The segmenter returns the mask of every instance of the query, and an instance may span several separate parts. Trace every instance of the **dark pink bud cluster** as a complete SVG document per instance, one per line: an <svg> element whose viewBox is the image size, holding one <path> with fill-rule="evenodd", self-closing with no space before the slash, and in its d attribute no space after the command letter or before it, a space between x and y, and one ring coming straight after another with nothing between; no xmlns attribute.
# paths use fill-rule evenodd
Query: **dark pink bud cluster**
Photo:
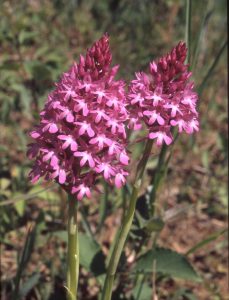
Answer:
<svg viewBox="0 0 229 300"><path fill-rule="evenodd" d="M188 81L192 73L188 71L188 66L184 63L186 58L187 50L185 43L180 42L171 52L157 61L150 62L150 74L148 75L142 72L136 73L136 78L132 81L130 85L128 97L130 118L129 127L135 130L142 128L142 123L146 124L149 131L148 137L151 139L156 139L159 146L165 142L168 146L173 140L171 130L173 126L177 126L180 133L184 131L189 134L199 130L198 114L196 110L196 103L198 99L197 95L193 90L194 84Z"/></svg>
<svg viewBox="0 0 229 300"><path fill-rule="evenodd" d="M30 175L32 182L37 181L42 175L46 180L53 179L59 183L68 193L75 194L79 201L85 196L90 197L91 189L100 174L106 181L119 187L125 184L127 174L125 167L129 160L126 150L126 138L125 123L128 117L126 108L125 83L120 80L114 80L118 67L110 68L112 57L110 52L108 35L104 35L101 39L94 44L87 52L86 57L81 56L78 64L74 63L68 72L63 74L62 78L56 85L56 89L49 95L44 109L40 115L40 124L29 134L36 141L29 145L28 155L30 159L36 159Z"/></svg>

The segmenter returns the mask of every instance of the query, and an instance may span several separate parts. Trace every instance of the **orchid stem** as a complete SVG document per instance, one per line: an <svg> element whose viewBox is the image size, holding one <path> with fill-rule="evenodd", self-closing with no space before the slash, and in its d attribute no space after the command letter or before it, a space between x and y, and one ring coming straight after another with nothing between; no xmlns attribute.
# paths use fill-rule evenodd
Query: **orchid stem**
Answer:
<svg viewBox="0 0 229 300"><path fill-rule="evenodd" d="M150 200L151 216L155 215L154 214L155 209L155 205L156 193L159 185L164 174L165 160L167 149L168 148L166 144L163 144L159 157L155 174L153 179L153 183L152 190L150 194Z"/></svg>
<svg viewBox="0 0 229 300"><path fill-rule="evenodd" d="M112 296L112 290L115 277L118 265L122 252L134 218L135 208L138 196L142 181L142 179L147 162L150 155L153 143L153 140L148 140L146 144L144 152L142 158L139 163L137 167L137 171L130 200L129 207L124 217L120 231L114 245L112 251L111 257L109 261L105 282L104 287L102 293L102 300L110 300Z"/></svg>
<svg viewBox="0 0 229 300"><path fill-rule="evenodd" d="M77 300L77 289L78 285L79 267L79 247L78 238L77 215L77 200L71 196L69 196L68 199L68 229L67 227L68 233L68 241L67 264L67 300Z"/></svg>
<svg viewBox="0 0 229 300"><path fill-rule="evenodd" d="M107 211L108 197L109 191L108 187L108 183L106 182L104 182L104 194L101 200L99 208L99 224L97 230L97 232L101 232L100 231L103 226L104 222L106 218Z"/></svg>

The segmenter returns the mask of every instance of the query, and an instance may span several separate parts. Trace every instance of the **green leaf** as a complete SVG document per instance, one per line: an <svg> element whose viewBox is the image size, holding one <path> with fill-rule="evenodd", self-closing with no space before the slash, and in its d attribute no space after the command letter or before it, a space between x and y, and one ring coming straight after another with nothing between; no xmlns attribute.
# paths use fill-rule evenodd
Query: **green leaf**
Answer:
<svg viewBox="0 0 229 300"><path fill-rule="evenodd" d="M186 298L184 299L191 300L197 300L196 296L189 290L184 288L180 288L182 289L177 290L172 299L173 300L180 300Z"/></svg>
<svg viewBox="0 0 229 300"><path fill-rule="evenodd" d="M37 36L37 33L35 32L27 31L23 30L19 33L19 37L18 39L20 44L27 44L33 42L35 37Z"/></svg>
<svg viewBox="0 0 229 300"><path fill-rule="evenodd" d="M5 190L8 189L11 183L10 179L6 178L1 178L0 181L0 186L1 190Z"/></svg>
<svg viewBox="0 0 229 300"><path fill-rule="evenodd" d="M105 273L105 257L103 253L99 244L86 235L81 233L79 233L80 260L80 264L84 267L89 271L93 272L95 275L99 275Z"/></svg>
<svg viewBox="0 0 229 300"><path fill-rule="evenodd" d="M15 83L11 85L11 86L13 90L19 93L20 97L20 103L22 107L22 108L27 116L27 117L31 117L31 107L32 99L30 91L23 86L23 85L16 83Z"/></svg>
<svg viewBox="0 0 229 300"><path fill-rule="evenodd" d="M53 233L53 237L54 236L60 239L66 243L67 243L67 231L61 230L59 231L57 231Z"/></svg>
<svg viewBox="0 0 229 300"><path fill-rule="evenodd" d="M38 61L29 61L24 64L27 72L32 76L30 77L34 79L40 84L45 84L45 85L51 81L52 81L52 74L50 68L45 64Z"/></svg>
<svg viewBox="0 0 229 300"><path fill-rule="evenodd" d="M145 223L144 228L148 233L156 232L160 232L163 228L164 227L164 223L162 219L158 218L153 218L151 219Z"/></svg>
<svg viewBox="0 0 229 300"><path fill-rule="evenodd" d="M91 272L96 276L98 276L104 273L105 273L105 257L103 253L99 244L92 239L87 235L82 233L79 233L79 243L80 261L80 265L84 267L87 270ZM63 231L59 231L53 234L67 243L67 232Z"/></svg>
<svg viewBox="0 0 229 300"><path fill-rule="evenodd" d="M152 298L152 289L147 283L143 283L143 284L140 283L136 285L133 291L133 294L134 300L148 300Z"/></svg>
<svg viewBox="0 0 229 300"><path fill-rule="evenodd" d="M35 286L39 283L40 275L40 273L36 273L34 274L24 283L19 292L19 296L20 298L24 298L30 291Z"/></svg>
<svg viewBox="0 0 229 300"><path fill-rule="evenodd" d="M10 61L3 61L5 62L1 63L0 68L0 70L4 70L17 71L20 69L20 64L17 62L13 62L9 60Z"/></svg>
<svg viewBox="0 0 229 300"><path fill-rule="evenodd" d="M59 196L56 192L51 190L51 187L50 189L48 188L42 190L40 186L41 185L38 185L31 188L28 195L33 195L33 194L38 198L47 201L54 201L54 202L59 200Z"/></svg>
<svg viewBox="0 0 229 300"><path fill-rule="evenodd" d="M151 250L147 252L139 258L135 267L135 271L138 272L148 273L153 271L153 263L156 259L156 271L169 276L189 280L197 281L201 282L201 279L188 261L186 257L176 252L169 249L161 248L156 248L155 250Z"/></svg>
<svg viewBox="0 0 229 300"><path fill-rule="evenodd" d="M20 217L22 217L24 213L25 209L25 200L21 200L23 201L14 202L16 203L14 205L17 212Z"/></svg>
<svg viewBox="0 0 229 300"><path fill-rule="evenodd" d="M146 281L146 276L142 274L138 274L135 285L134 286L133 290L132 295L134 299L135 300L147 300L152 298L152 293L153 293L152 289Z"/></svg>

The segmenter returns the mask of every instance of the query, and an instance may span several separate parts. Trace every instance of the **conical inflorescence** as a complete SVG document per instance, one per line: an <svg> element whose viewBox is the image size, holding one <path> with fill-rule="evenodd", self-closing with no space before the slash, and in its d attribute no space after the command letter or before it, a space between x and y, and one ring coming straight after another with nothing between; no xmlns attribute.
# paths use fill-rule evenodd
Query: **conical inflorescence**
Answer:
<svg viewBox="0 0 229 300"><path fill-rule="evenodd" d="M128 117L125 88L125 83L121 80L114 79L119 66L111 67L112 58L109 45L109 39L106 34L88 50L85 57L80 56L79 63L74 63L67 73L63 74L54 91L49 94L44 109L40 114L40 122L30 134L34 142L29 145L28 155L30 159L36 159L30 175L31 181L35 182L42 176L47 180L53 179L57 182L68 192L76 196L79 201L85 196L90 197L92 189L98 176L102 176L108 183L113 184L117 187L124 185L128 174L125 168L128 164L129 159L126 149L127 143L125 125Z"/></svg>
<svg viewBox="0 0 229 300"><path fill-rule="evenodd" d="M188 66L185 62L187 51L185 43L180 42L170 53L156 61L151 62L149 68L149 74L142 72L136 73L136 78L131 83L129 89L128 100L129 104L128 108L130 116L129 127L138 131L144 123L148 129L148 139L155 139L158 146L164 143L168 145L172 143L173 139L172 132L172 127L177 126L179 132L185 132L189 134L199 130L198 114L196 110L196 105L198 98L197 94L193 90L194 84L188 80L192 74L188 70Z"/></svg>

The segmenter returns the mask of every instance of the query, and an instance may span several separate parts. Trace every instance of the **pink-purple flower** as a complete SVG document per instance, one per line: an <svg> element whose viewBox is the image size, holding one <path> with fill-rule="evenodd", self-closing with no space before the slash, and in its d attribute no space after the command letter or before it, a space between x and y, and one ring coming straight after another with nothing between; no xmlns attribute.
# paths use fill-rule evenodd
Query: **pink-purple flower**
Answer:
<svg viewBox="0 0 229 300"><path fill-rule="evenodd" d="M75 195L79 201L85 196L90 198L92 189L98 176L102 176L107 182L119 188L125 184L128 173L125 168L130 160L126 151L127 146L125 124L128 118L125 84L122 80L115 80L114 78L118 70L117 66L111 68L111 55L108 36L106 34L88 50L85 57L80 56L79 63L74 63L67 73L63 74L54 91L49 94L44 110L40 114L40 122L30 134L34 141L29 147L28 157L35 160L30 176L32 182L36 182L42 176L47 180L53 179L61 185L67 192Z"/></svg>
<svg viewBox="0 0 229 300"><path fill-rule="evenodd" d="M188 71L188 65L185 64L187 49L184 42L180 42L170 53L156 61L150 62L150 71L148 75L143 72L136 73L136 78L132 80L129 88L128 99L129 104L128 108L130 116L129 127L134 130L139 130L144 123L149 130L148 139L155 139L158 146L164 143L168 145L172 143L173 139L172 132L172 128L176 126L179 132L185 132L189 134L199 130L198 114L196 110L196 105L198 98L197 94L193 90L194 84L188 81L192 73Z"/></svg>
<svg viewBox="0 0 229 300"><path fill-rule="evenodd" d="M131 130L141 130L144 124L148 130L148 139L155 139L158 146L171 144L173 140L172 128L177 127L179 133L184 132L191 134L199 130L198 114L196 108L198 97L193 89L194 85L189 79L191 75L185 62L187 51L186 45L182 41L168 54L156 61L151 62L149 66L149 74L142 72L136 73L135 79L131 81L127 93L124 81L114 79L119 66L111 67L111 55L108 36L106 34L88 50L85 57L81 55L78 63L74 63L67 73L63 74L54 91L49 94L44 109L40 114L40 124L36 126L30 135L34 142L29 145L28 157L35 160L30 176L32 182L36 182L42 176L47 180L53 179L57 182L69 193L75 195L79 201L85 196L90 197L92 188L96 188L95 183L98 177L102 176L107 182L119 188L125 184L128 173L125 168L129 163L129 157L126 150L128 145L126 130L126 123Z"/></svg>

